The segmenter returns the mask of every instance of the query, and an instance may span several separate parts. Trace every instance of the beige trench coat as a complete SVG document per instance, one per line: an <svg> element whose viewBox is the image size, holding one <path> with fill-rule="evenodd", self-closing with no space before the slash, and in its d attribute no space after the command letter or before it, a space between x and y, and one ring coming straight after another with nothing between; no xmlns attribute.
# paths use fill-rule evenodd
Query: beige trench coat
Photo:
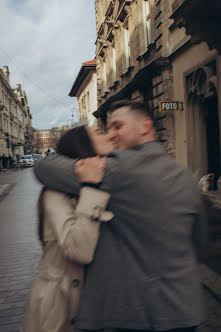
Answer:
<svg viewBox="0 0 221 332"><path fill-rule="evenodd" d="M77 204L64 194L55 191L47 190L44 195L44 238L46 243L38 271L26 304L24 319L20 332L65 332L74 331L74 327L71 321L75 316L77 312L83 283L83 265L92 262L99 235L100 224L99 220L107 221L112 217L111 212L104 212L110 196L109 194L89 187L85 187L81 189L79 200Z"/></svg>

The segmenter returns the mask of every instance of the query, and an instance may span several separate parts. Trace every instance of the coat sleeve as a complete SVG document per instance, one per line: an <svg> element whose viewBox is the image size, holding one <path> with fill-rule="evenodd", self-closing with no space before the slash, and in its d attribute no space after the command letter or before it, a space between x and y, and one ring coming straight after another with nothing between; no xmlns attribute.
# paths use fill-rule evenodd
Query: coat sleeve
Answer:
<svg viewBox="0 0 221 332"><path fill-rule="evenodd" d="M59 154L55 154L44 158L36 163L34 170L35 175L40 182L45 186L50 189L55 190L61 192L74 194L78 195L80 190L80 186L78 182L77 178L74 173L74 163L77 161L75 160ZM101 188L108 192L112 193L111 192L116 181L116 174L119 170L119 166L118 159L115 154L111 154L107 160L107 166L105 171L105 175L103 180L103 184Z"/></svg>
<svg viewBox="0 0 221 332"><path fill-rule="evenodd" d="M92 261L98 240L100 229L100 220L102 213L105 209L110 197L108 193L95 189L87 187L83 187L80 191L80 196L76 208L74 206L73 202L65 195L61 193L52 191L50 190L46 191L44 200L45 204L45 214L52 227L60 247L66 257L80 264L88 264Z"/></svg>
<svg viewBox="0 0 221 332"><path fill-rule="evenodd" d="M53 154L42 159L37 162L34 168L35 175L40 182L45 186L50 189L58 191L67 193L78 194L80 189L80 185L78 184L77 179L74 173L74 164L76 160L68 158L68 157L57 154Z"/></svg>

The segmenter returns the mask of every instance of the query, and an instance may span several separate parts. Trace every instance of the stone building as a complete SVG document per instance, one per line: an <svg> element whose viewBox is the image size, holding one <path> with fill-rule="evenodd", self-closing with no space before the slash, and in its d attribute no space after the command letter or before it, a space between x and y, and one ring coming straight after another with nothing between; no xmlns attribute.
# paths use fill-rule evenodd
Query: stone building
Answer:
<svg viewBox="0 0 221 332"><path fill-rule="evenodd" d="M24 131L25 141L24 150L24 154L28 154L32 153L33 147L32 148L33 136L33 130L31 120L32 120L32 116L30 112L30 108L28 105L28 101L27 96L24 90L22 90L21 84L17 84L16 89L14 89L14 92L19 100L23 106L25 112L24 127L25 125Z"/></svg>
<svg viewBox="0 0 221 332"><path fill-rule="evenodd" d="M56 146L59 139L65 132L71 128L72 127L66 126L62 126L60 127L56 127L51 129L41 130L34 130L33 137L33 152L41 155L44 156L46 155L48 150L50 150L50 152L54 152L56 150Z"/></svg>
<svg viewBox="0 0 221 332"><path fill-rule="evenodd" d="M31 128L31 116L30 111L27 105L27 97L24 105L23 98L20 98L10 84L10 73L8 67L4 66L0 71L0 169L7 168L12 164L12 160L17 157L21 157L24 153L25 139L26 117L27 111L29 119L28 122ZM25 91L21 92L25 95Z"/></svg>
<svg viewBox="0 0 221 332"><path fill-rule="evenodd" d="M33 152L41 154L43 157L47 152L48 150L52 150L51 135L51 134L50 130L36 130L35 132L34 130L33 148Z"/></svg>
<svg viewBox="0 0 221 332"><path fill-rule="evenodd" d="M96 125L96 119L93 114L97 109L97 86L96 63L96 58L94 60L82 63L82 66L75 81L69 94L70 97L77 97L78 101L78 106L79 122L87 124L91 126Z"/></svg>
<svg viewBox="0 0 221 332"><path fill-rule="evenodd" d="M94 113L105 125L106 119L106 110L109 103L117 99L126 98L145 100L153 110L160 141L164 143L170 155L191 169L199 178L209 172L215 173L216 180L220 175L220 150L221 98L221 59L219 54L221 46L219 30L221 13L221 7L218 0L213 0L212 4L198 0L95 0L97 38L96 43L97 72L98 80L98 110ZM182 107L176 111L159 111L159 101L176 101L181 103Z"/></svg>

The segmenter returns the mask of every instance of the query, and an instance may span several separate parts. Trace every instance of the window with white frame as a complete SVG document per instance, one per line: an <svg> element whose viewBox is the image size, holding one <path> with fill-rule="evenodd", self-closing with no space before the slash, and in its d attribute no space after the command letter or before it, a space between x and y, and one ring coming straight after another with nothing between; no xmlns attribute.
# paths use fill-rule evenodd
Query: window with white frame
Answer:
<svg viewBox="0 0 221 332"><path fill-rule="evenodd" d="M82 118L85 119L87 118L86 113L86 99L85 94L82 98Z"/></svg>
<svg viewBox="0 0 221 332"><path fill-rule="evenodd" d="M146 42L145 48L146 47L151 43L151 30L150 13L150 1L148 0L143 0L143 12L144 30L144 38Z"/></svg>
<svg viewBox="0 0 221 332"><path fill-rule="evenodd" d="M88 90L87 95L87 114L90 113L90 94Z"/></svg>
<svg viewBox="0 0 221 332"><path fill-rule="evenodd" d="M78 104L79 116L80 120L82 116L81 101L79 99Z"/></svg>

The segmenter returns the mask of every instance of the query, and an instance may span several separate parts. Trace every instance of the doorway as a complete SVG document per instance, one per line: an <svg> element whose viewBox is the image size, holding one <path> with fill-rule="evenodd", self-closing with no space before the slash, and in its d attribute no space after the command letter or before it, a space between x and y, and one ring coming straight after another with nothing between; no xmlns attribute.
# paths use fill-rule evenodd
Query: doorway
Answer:
<svg viewBox="0 0 221 332"><path fill-rule="evenodd" d="M214 61L201 67L199 67L193 72L186 76L187 106L187 126L188 148L188 161L189 167L197 177L199 179L203 176L209 173L214 173L214 185L212 189L217 190L217 181L221 174L220 168L221 164L220 159L221 156L220 151L220 132L219 119L218 102L216 86L214 83L216 82L216 67Z"/></svg>

